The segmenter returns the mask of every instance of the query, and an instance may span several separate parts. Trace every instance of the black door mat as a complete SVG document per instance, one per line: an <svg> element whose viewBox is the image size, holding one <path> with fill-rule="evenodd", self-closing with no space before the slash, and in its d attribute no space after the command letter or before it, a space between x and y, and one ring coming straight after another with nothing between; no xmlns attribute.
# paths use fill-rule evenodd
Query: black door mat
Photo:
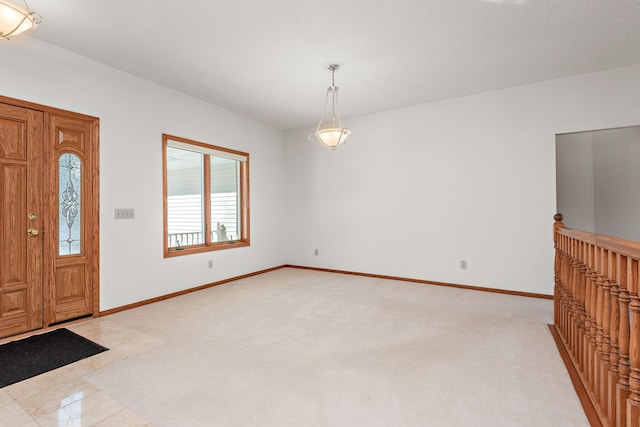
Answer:
<svg viewBox="0 0 640 427"><path fill-rule="evenodd" d="M0 388L4 387L103 352L108 349L66 329L62 328L53 331L0 345Z"/></svg>

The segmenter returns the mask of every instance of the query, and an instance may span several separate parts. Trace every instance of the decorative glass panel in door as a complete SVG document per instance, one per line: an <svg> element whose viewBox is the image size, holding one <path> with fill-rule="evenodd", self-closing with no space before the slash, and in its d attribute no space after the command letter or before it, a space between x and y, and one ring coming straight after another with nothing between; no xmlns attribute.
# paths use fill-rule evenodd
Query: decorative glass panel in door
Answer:
<svg viewBox="0 0 640 427"><path fill-rule="evenodd" d="M59 193L58 197L59 203L59 255L76 255L81 253L81 238L82 234L81 225L81 184L82 170L81 161L79 157L71 153L65 153L60 156L58 164L58 169Z"/></svg>

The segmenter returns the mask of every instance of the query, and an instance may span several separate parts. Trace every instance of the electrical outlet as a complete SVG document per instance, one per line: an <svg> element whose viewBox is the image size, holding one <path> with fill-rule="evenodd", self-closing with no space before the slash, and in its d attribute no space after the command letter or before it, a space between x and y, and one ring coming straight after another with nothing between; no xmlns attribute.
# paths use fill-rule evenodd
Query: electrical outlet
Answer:
<svg viewBox="0 0 640 427"><path fill-rule="evenodd" d="M463 269L467 269L467 261L465 260L461 260L460 263L460 268Z"/></svg>
<svg viewBox="0 0 640 427"><path fill-rule="evenodd" d="M318 249L315 249L314 251L314 255L317 256L318 256L319 252Z"/></svg>
<svg viewBox="0 0 640 427"><path fill-rule="evenodd" d="M209 269L213 268L213 260L208 260L208 267Z"/></svg>
<svg viewBox="0 0 640 427"><path fill-rule="evenodd" d="M114 212L114 218L117 219L134 219L135 217L135 210L132 208L128 208L126 209L115 209Z"/></svg>

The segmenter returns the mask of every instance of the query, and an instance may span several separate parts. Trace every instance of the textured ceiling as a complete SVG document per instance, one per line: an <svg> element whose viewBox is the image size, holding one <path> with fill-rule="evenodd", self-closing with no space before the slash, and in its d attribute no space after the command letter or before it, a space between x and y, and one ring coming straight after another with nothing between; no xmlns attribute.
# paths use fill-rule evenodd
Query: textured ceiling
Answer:
<svg viewBox="0 0 640 427"><path fill-rule="evenodd" d="M29 0L30 7L42 15L44 22L29 35L282 129L314 125L323 109L325 89L330 85L329 63L341 64L335 82L340 88L340 110L345 118L562 77L640 63L640 0L241 0L141 0L133 1L77 0Z"/></svg>

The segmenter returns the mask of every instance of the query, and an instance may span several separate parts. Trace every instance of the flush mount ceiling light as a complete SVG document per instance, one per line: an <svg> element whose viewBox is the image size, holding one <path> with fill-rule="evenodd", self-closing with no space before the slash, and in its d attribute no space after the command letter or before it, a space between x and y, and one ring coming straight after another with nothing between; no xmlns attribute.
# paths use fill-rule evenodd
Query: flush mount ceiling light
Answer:
<svg viewBox="0 0 640 427"><path fill-rule="evenodd" d="M335 86L334 73L339 68L339 64L333 64L328 67L331 72L331 85L327 90L324 110L315 132L309 135L309 140L313 142L317 141L324 145L328 149L334 150L344 143L350 134L350 132L344 125L337 111L337 97L338 87ZM331 119L327 114L330 94L331 96Z"/></svg>
<svg viewBox="0 0 640 427"><path fill-rule="evenodd" d="M27 3L24 0L24 8L15 5L7 1L0 0L0 39L7 39L28 30L35 28L42 20L41 16L36 12L31 11Z"/></svg>

